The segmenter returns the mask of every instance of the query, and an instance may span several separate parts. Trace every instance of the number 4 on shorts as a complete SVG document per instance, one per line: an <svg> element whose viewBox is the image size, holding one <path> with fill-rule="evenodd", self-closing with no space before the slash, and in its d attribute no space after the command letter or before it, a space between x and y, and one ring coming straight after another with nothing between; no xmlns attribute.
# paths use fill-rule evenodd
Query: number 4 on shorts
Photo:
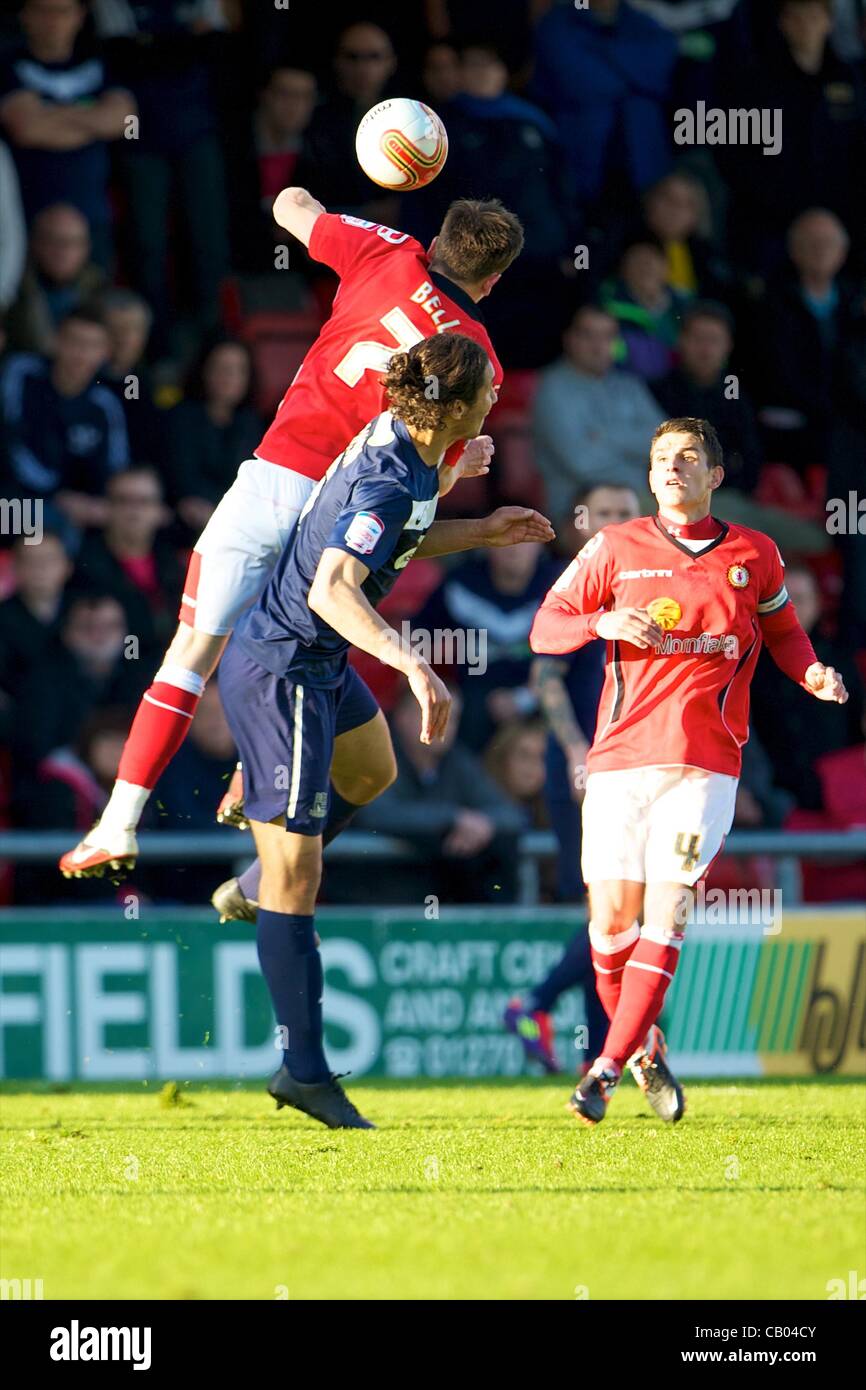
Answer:
<svg viewBox="0 0 866 1390"><path fill-rule="evenodd" d="M702 840L701 834L690 834L681 832L676 835L674 848L676 854L681 857L683 870L689 872L695 868L699 861L699 851Z"/></svg>

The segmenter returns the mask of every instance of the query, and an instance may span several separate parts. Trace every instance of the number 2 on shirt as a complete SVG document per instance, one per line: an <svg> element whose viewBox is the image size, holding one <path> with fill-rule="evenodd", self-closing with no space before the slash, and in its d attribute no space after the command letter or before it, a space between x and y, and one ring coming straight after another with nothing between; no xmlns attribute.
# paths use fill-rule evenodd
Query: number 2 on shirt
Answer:
<svg viewBox="0 0 866 1390"><path fill-rule="evenodd" d="M355 387L368 370L383 372L387 369L391 356L397 351L407 351L416 343L422 341L425 335L412 322L402 309L395 307L381 317L380 322L396 341L394 347L372 340L363 340L353 345L334 369L334 374L349 387Z"/></svg>

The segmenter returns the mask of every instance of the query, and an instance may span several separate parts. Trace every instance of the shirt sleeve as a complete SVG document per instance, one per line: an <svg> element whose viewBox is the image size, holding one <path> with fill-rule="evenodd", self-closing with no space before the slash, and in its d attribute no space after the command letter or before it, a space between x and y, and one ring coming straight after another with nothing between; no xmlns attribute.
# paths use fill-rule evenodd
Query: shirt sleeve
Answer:
<svg viewBox="0 0 866 1390"><path fill-rule="evenodd" d="M549 591L535 617L529 639L532 652L544 655L560 655L574 651L596 637L598 620L610 600L613 565L612 549L604 528L589 540Z"/></svg>
<svg viewBox="0 0 866 1390"><path fill-rule="evenodd" d="M779 611L790 602L785 583L784 564L777 546L771 542L768 554L758 600L758 614L760 618Z"/></svg>
<svg viewBox="0 0 866 1390"><path fill-rule="evenodd" d="M801 626L786 589L784 577L784 564L777 546L771 541L763 584L759 592L758 619L764 641L776 665L790 678L808 690L804 678L807 668L818 660L807 634Z"/></svg>
<svg viewBox="0 0 866 1390"><path fill-rule="evenodd" d="M309 244L309 253L312 258L329 266L342 278L349 268L385 255L396 246L404 246L412 241L408 235L380 224L344 214L323 213L314 222Z"/></svg>
<svg viewBox="0 0 866 1390"><path fill-rule="evenodd" d="M392 483L379 482L375 483L368 482L354 489L344 510L336 521L325 548L336 548L360 559L370 572L376 572L389 561L413 509L413 500L409 494Z"/></svg>

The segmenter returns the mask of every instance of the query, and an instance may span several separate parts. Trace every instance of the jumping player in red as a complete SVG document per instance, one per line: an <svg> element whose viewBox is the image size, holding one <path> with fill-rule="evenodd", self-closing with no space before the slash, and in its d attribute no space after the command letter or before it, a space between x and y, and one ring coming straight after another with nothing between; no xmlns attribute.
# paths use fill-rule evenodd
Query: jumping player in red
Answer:
<svg viewBox="0 0 866 1390"><path fill-rule="evenodd" d="M649 481L659 514L604 528L585 546L546 597L529 636L534 652L566 654L598 635L608 642L606 673L595 735L588 756L583 818L582 872L589 890L591 947L599 995L611 1024L601 1053L569 1101L572 1112L591 1125L600 1122L626 1062L660 1118L675 1122L683 1115L684 1098L664 1059L664 1047L644 1046L676 969L694 889L721 850L733 819L742 747L748 737L749 687L763 641L780 668L819 700L844 703L848 697L839 673L819 662L787 596L782 559L774 543L760 532L713 519L710 502L724 475L721 445L711 423L684 417L660 424L651 443Z"/></svg>
<svg viewBox="0 0 866 1390"><path fill-rule="evenodd" d="M99 822L58 864L65 876L101 875L107 869L130 868L138 853L135 831L151 790L187 734L199 700L238 617L261 592L313 488L347 444L383 408L382 375L392 355L435 333L460 332L480 343L493 364L495 388L503 375L477 308L521 250L523 237L520 221L497 202L459 201L451 206L429 252L405 233L357 218L330 214L305 189L284 189L274 204L275 219L309 250L311 257L335 269L341 280L330 317L286 393L254 457L242 463L236 480L218 505L193 551L185 584L179 627L151 686L143 697L125 744L112 794ZM440 472L440 491L447 491L460 476L480 475L488 470L493 445L487 436L451 450ZM366 781L375 780L374 770L367 768Z"/></svg>

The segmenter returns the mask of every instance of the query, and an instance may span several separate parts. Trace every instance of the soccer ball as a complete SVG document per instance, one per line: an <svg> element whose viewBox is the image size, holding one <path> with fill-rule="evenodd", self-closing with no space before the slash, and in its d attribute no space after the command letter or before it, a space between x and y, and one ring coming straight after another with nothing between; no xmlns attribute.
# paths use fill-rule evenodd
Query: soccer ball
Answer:
<svg viewBox="0 0 866 1390"><path fill-rule="evenodd" d="M421 101L403 98L385 100L369 110L361 121L356 134L356 153L361 168L374 183L391 190L404 191L419 188L431 182L441 171L448 154L448 137L443 123L434 111Z"/></svg>

